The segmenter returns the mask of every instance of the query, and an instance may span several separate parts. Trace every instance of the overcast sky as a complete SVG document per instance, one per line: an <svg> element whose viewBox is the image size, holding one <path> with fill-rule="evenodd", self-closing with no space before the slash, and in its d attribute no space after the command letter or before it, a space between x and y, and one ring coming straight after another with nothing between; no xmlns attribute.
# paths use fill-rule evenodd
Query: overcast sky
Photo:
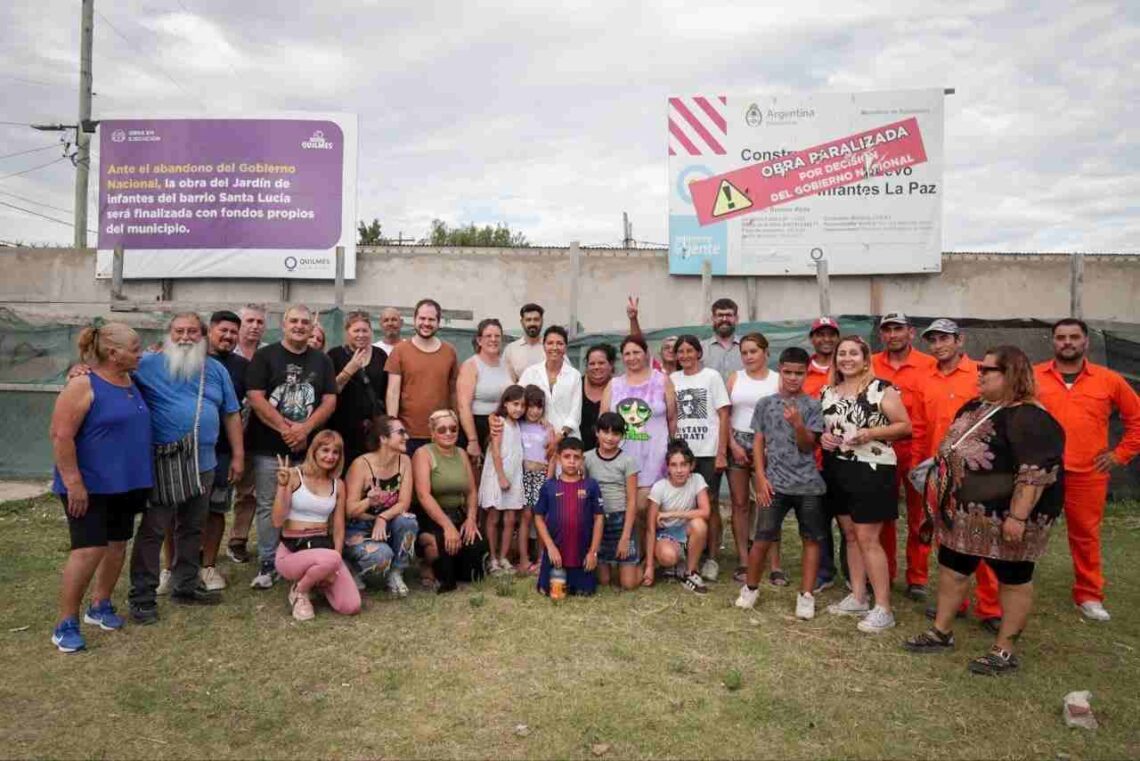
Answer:
<svg viewBox="0 0 1140 761"><path fill-rule="evenodd" d="M629 212L638 241L667 241L666 98L672 94L834 92L947 86L958 90L946 103L944 249L995 251L1140 251L1140 3L1054 2L798 2L775 4L739 2L461 2L215 0L96 0L94 56L94 118L188 112L219 115L291 110L356 112L361 120L358 218L379 218L387 235L423 236L436 216L450 223L506 223L539 245L620 243L622 210ZM76 120L80 3L76 0L7 0L0 4L0 122L64 122ZM61 157L56 135L0 123L0 155L33 151L0 160L0 202L70 221L74 174L66 159L18 176L8 176ZM0 240L70 243L69 227L0 205Z"/></svg>

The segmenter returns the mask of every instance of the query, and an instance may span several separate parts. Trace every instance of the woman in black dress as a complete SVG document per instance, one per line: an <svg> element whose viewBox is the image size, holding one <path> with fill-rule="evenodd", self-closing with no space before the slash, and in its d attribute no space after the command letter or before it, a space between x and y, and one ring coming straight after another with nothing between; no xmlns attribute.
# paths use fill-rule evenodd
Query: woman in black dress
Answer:
<svg viewBox="0 0 1140 761"><path fill-rule="evenodd" d="M351 311L345 317L345 345L332 348L327 352L334 365L338 395L336 408L328 426L342 435L345 443L345 462L352 463L358 457L368 451L368 439L373 419L385 413L385 397L387 389L387 374L383 369L388 355L381 349L374 346L370 314L364 311Z"/></svg>

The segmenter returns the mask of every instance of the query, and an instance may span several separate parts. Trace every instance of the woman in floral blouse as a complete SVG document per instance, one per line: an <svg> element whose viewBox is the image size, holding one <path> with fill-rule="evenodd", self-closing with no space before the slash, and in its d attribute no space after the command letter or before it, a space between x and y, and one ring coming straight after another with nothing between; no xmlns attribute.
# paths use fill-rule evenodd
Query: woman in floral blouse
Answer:
<svg viewBox="0 0 1140 761"><path fill-rule="evenodd" d="M926 499L937 525L940 569L936 618L931 629L906 641L903 646L914 653L950 650L955 643L951 629L957 609L968 590L969 578L983 557L998 578L1003 617L992 651L968 663L970 672L991 676L1017 670L1019 660L1013 653L1013 640L1024 627L1032 606L1034 562L1045 552L1050 528L1063 507L1062 460L1065 434L1057 421L1036 401L1033 368L1024 352L1010 345L989 349L977 368L980 397L961 408L940 447L927 484Z"/></svg>
<svg viewBox="0 0 1140 761"><path fill-rule="evenodd" d="M890 600L890 582L887 557L880 543L880 533L885 522L898 520L898 493L894 482L897 460L891 441L911 435L911 424L899 393L891 384L874 376L870 348L860 336L848 336L841 340L836 350L828 385L820 392L825 427L820 439L824 454L823 472L827 486L826 503L829 511L837 517L846 543L851 593L840 602L828 608L829 613L861 617L857 629L871 634L896 626ZM866 586L868 577L874 594L874 607L869 602Z"/></svg>

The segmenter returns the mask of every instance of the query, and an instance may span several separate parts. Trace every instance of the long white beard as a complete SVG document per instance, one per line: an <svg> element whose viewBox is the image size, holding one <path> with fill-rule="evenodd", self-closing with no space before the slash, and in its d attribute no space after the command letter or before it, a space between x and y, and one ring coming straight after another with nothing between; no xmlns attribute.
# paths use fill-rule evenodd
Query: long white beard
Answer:
<svg viewBox="0 0 1140 761"><path fill-rule="evenodd" d="M183 345L176 343L168 337L164 340L163 351L167 370L175 381L196 381L199 377L207 357L207 340L201 340L193 344Z"/></svg>

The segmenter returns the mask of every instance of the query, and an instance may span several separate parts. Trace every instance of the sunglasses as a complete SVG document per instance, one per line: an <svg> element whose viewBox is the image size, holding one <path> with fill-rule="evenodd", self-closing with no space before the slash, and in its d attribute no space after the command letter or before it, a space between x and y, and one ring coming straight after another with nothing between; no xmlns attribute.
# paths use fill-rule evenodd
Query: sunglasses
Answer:
<svg viewBox="0 0 1140 761"><path fill-rule="evenodd" d="M440 426L435 428L435 432L441 434L454 434L458 432L458 427L454 425L449 426Z"/></svg>
<svg viewBox="0 0 1140 761"><path fill-rule="evenodd" d="M977 374L982 375L992 372L1002 372L1002 368L996 366L992 366L978 364L977 369Z"/></svg>
<svg viewBox="0 0 1140 761"><path fill-rule="evenodd" d="M402 436L406 437L410 435L406 429L396 429L391 431L389 435L394 436Z"/></svg>

